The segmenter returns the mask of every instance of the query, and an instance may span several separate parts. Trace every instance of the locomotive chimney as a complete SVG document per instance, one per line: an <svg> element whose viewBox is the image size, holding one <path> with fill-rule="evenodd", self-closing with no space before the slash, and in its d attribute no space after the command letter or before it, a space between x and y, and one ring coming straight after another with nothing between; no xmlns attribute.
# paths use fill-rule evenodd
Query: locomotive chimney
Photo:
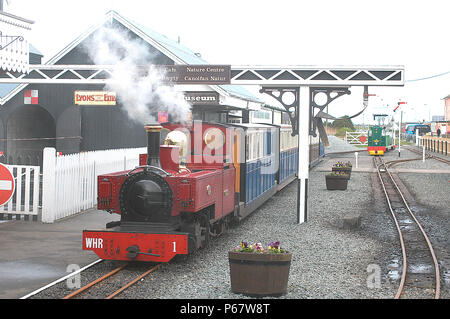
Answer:
<svg viewBox="0 0 450 319"><path fill-rule="evenodd" d="M147 134L147 165L161 168L160 159L160 131L162 130L162 126L158 125L152 125L150 124L145 126Z"/></svg>

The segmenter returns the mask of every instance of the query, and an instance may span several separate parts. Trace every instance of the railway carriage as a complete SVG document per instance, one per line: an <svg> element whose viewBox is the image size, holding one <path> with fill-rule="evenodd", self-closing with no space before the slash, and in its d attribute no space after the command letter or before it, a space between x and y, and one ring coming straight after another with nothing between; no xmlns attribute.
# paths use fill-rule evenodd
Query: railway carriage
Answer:
<svg viewBox="0 0 450 319"><path fill-rule="evenodd" d="M177 123L168 123L146 126L148 137L148 154L141 154L139 166L132 170L112 173L98 176L98 209L121 215L120 221L109 223L104 230L83 230L83 249L94 251L101 259L167 262L177 255L185 255L208 244L211 238L220 235L232 221L240 221L264 203L280 189L295 178L298 165L298 155L297 138L291 136L291 128L283 125L249 124L222 124L194 121L190 126Z"/></svg>
<svg viewBox="0 0 450 319"><path fill-rule="evenodd" d="M239 156L239 170L238 168L239 180L238 193L236 194L239 199L239 208L238 219L244 218L269 198L276 192L276 174L278 170L279 160L278 154L279 130L273 126L262 124L234 124L237 134L236 144L237 156Z"/></svg>

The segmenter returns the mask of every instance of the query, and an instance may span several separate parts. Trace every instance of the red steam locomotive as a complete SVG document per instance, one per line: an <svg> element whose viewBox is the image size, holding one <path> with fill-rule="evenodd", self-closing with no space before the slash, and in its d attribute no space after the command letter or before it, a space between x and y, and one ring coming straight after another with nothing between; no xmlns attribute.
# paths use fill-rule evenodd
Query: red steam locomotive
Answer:
<svg viewBox="0 0 450 319"><path fill-rule="evenodd" d="M148 138L148 154L140 154L140 166L132 170L98 176L98 209L120 214L121 222L111 223L105 231L87 230L83 231L83 249L94 251L101 259L167 262L178 254L186 254L205 245L211 237L220 233L228 222L235 208L235 167L226 150L227 144L225 140L221 141L222 147L208 147L227 135L226 127L220 125L202 124L201 136L206 136L201 142L201 150L211 150L210 154L199 153L190 155L188 167L179 167L180 147L170 145L160 145L160 133L162 126L146 126ZM179 124L164 124L164 129L171 131L184 128ZM193 131L189 136L196 136Z"/></svg>
<svg viewBox="0 0 450 319"><path fill-rule="evenodd" d="M227 125L194 121L189 127L175 122L146 126L148 144L147 154L140 154L140 166L134 169L98 176L98 209L122 215L120 221L108 223L104 230L83 230L83 249L95 252L101 259L167 262L177 255L185 255L206 245L210 240L223 232L232 220L240 220L244 218L294 179L298 162L298 150L295 137L291 136L287 128L281 126L244 124Z"/></svg>

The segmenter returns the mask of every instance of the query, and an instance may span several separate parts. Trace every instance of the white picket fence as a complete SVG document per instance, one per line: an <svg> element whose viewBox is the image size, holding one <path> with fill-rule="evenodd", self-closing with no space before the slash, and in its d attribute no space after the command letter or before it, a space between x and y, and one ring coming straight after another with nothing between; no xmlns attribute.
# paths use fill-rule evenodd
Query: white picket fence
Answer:
<svg viewBox="0 0 450 319"><path fill-rule="evenodd" d="M53 148L45 148L43 152L43 179L42 202L42 222L51 223L59 219L70 216L87 209L94 207L97 203L97 179L98 175L135 168L139 163L139 154L146 153L146 147L143 148L121 149L85 152L61 156L56 156L56 150Z"/></svg>
<svg viewBox="0 0 450 319"><path fill-rule="evenodd" d="M14 219L18 220L23 219L28 220L31 216L33 220L37 220L39 212L40 190L40 166L9 165L5 165L10 171L14 177L15 183L15 190L12 197L8 203L0 207L0 219Z"/></svg>
<svg viewBox="0 0 450 319"><path fill-rule="evenodd" d="M367 131L357 131L353 132L346 132L345 138L345 142L346 142L353 145L367 145ZM364 142L361 141L361 137L363 136L365 137Z"/></svg>

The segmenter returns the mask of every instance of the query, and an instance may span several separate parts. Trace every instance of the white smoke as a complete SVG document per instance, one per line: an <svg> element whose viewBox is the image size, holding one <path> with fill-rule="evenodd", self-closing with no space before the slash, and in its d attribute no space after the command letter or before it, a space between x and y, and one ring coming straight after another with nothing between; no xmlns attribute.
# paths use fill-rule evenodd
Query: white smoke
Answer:
<svg viewBox="0 0 450 319"><path fill-rule="evenodd" d="M131 38L129 34L117 29L102 26L94 35L85 47L89 56L95 64L108 65L114 65L111 78L106 86L107 90L115 91L118 99L131 120L144 124L157 122L154 116L159 111L167 111L173 121L186 122L191 106L185 100L183 94L166 83L162 83L163 74L161 70L151 66L154 58L148 50L149 46L143 40Z"/></svg>

